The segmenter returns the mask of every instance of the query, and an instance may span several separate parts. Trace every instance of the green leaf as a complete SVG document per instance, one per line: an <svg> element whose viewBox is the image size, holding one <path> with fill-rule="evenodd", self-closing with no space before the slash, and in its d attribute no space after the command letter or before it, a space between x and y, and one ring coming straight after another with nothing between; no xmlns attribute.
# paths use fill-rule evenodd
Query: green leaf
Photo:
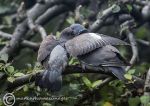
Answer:
<svg viewBox="0 0 150 106"><path fill-rule="evenodd" d="M98 80L94 82L93 81L92 88L95 88L102 83L102 80Z"/></svg>
<svg viewBox="0 0 150 106"><path fill-rule="evenodd" d="M75 22L74 18L70 17L67 19L67 22L70 24L74 24Z"/></svg>
<svg viewBox="0 0 150 106"><path fill-rule="evenodd" d="M12 66L8 66L7 69L7 70L11 75L14 71L14 67Z"/></svg>
<svg viewBox="0 0 150 106"><path fill-rule="evenodd" d="M90 80L86 77L82 77L82 79L85 85L90 88L92 87L92 84Z"/></svg>
<svg viewBox="0 0 150 106"><path fill-rule="evenodd" d="M56 33L56 37L59 38L61 34L58 30Z"/></svg>
<svg viewBox="0 0 150 106"><path fill-rule="evenodd" d="M7 80L12 83L13 83L14 80L15 82L15 78L13 77L8 77Z"/></svg>
<svg viewBox="0 0 150 106"><path fill-rule="evenodd" d="M8 54L3 54L0 56L0 60L3 60L6 64L8 60Z"/></svg>
<svg viewBox="0 0 150 106"><path fill-rule="evenodd" d="M73 90L77 90L79 86L76 84L71 84L69 85Z"/></svg>
<svg viewBox="0 0 150 106"><path fill-rule="evenodd" d="M4 105L3 104L3 102L1 98L0 100L0 106Z"/></svg>
<svg viewBox="0 0 150 106"><path fill-rule="evenodd" d="M109 102L106 102L102 105L105 106L113 106L113 104Z"/></svg>
<svg viewBox="0 0 150 106"><path fill-rule="evenodd" d="M43 105L41 106L53 106L49 103L43 103Z"/></svg>
<svg viewBox="0 0 150 106"><path fill-rule="evenodd" d="M26 92L29 90L27 85L24 85L23 89L25 93Z"/></svg>
<svg viewBox="0 0 150 106"><path fill-rule="evenodd" d="M17 73L15 73L14 76L17 77L24 76L24 74L19 72Z"/></svg>
<svg viewBox="0 0 150 106"><path fill-rule="evenodd" d="M142 27L138 29L135 35L138 37L136 38L143 39L148 35L149 35L149 30L144 27Z"/></svg>
<svg viewBox="0 0 150 106"><path fill-rule="evenodd" d="M129 74L131 75L135 73L135 69L131 69L128 71L128 75Z"/></svg>
<svg viewBox="0 0 150 106"><path fill-rule="evenodd" d="M136 98L129 98L129 102L128 100L129 106L138 106L140 102L140 98L138 97L134 97Z"/></svg>
<svg viewBox="0 0 150 106"><path fill-rule="evenodd" d="M121 7L115 4L112 6L112 9L113 13L116 13L120 11L121 9L119 8Z"/></svg>
<svg viewBox="0 0 150 106"><path fill-rule="evenodd" d="M74 65L79 64L79 61L75 58L71 58L70 62L69 60L69 65Z"/></svg>
<svg viewBox="0 0 150 106"><path fill-rule="evenodd" d="M130 13L132 10L132 6L128 4L126 5Z"/></svg>
<svg viewBox="0 0 150 106"><path fill-rule="evenodd" d="M128 74L125 74L124 77L129 80L133 79L132 78L132 75Z"/></svg>
<svg viewBox="0 0 150 106"><path fill-rule="evenodd" d="M150 96L142 96L140 97L141 103L146 104L148 104L150 101Z"/></svg>
<svg viewBox="0 0 150 106"><path fill-rule="evenodd" d="M72 75L75 77L80 77L80 74L78 73Z"/></svg>

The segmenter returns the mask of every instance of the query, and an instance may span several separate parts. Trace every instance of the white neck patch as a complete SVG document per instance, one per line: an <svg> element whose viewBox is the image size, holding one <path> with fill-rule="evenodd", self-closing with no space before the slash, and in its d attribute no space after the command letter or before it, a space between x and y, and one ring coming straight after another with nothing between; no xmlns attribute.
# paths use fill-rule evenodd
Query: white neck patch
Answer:
<svg viewBox="0 0 150 106"><path fill-rule="evenodd" d="M98 35L94 33L89 33L89 35L93 37L95 39L102 39L101 36Z"/></svg>

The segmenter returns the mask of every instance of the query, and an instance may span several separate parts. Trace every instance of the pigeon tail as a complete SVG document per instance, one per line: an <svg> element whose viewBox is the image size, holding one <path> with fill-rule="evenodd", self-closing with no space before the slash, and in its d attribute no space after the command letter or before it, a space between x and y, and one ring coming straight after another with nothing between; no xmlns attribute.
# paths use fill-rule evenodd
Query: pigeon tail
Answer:
<svg viewBox="0 0 150 106"><path fill-rule="evenodd" d="M126 81L125 80L127 79L124 77L125 71L125 69L121 67L108 67L109 71L110 71L120 80Z"/></svg>
<svg viewBox="0 0 150 106"><path fill-rule="evenodd" d="M62 72L63 71L58 70L60 71L52 70L45 70L42 74L38 76L36 81L36 85L40 86L42 88L46 88L51 91L53 92L58 91L61 89L62 83L62 74L61 76Z"/></svg>

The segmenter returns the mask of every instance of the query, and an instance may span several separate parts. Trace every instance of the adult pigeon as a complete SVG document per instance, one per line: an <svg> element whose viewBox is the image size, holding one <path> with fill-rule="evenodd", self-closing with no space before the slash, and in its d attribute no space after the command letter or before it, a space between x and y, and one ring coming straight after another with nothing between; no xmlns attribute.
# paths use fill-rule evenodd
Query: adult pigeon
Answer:
<svg viewBox="0 0 150 106"><path fill-rule="evenodd" d="M73 33L75 37L71 39L66 41L65 46L66 50L70 55L78 58L84 68L92 69L95 70L99 70L102 68L106 71L113 73L117 78L121 80L125 80L124 73L125 75L125 71L123 67L121 66L125 66L130 64L122 57L117 49L113 46L111 45L129 45L129 44L119 39L101 34L93 33L89 33L82 25L78 24L74 24L69 27L73 30L72 31L71 33ZM64 40L64 35L63 38Z"/></svg>
<svg viewBox="0 0 150 106"><path fill-rule="evenodd" d="M62 83L62 72L66 66L68 61L67 53L66 53L65 49L61 46L59 42L55 37L56 36L50 35L46 37L42 42L39 49L38 54L37 60L42 64L44 68L44 72L40 74L40 75L36 77L36 85L40 86L42 88L46 88L51 91L59 91L61 87Z"/></svg>

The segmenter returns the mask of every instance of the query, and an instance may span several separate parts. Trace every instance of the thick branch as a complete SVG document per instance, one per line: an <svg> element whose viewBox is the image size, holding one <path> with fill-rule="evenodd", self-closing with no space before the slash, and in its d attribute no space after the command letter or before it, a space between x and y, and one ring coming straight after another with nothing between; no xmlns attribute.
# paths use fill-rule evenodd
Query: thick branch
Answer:
<svg viewBox="0 0 150 106"><path fill-rule="evenodd" d="M0 54L5 54L12 55L13 53L18 47L21 41L21 40L26 33L27 33L28 29L27 21L28 23L27 19L22 22L23 23L18 24L18 25L15 30L13 34L13 36L9 43L0 51ZM58 15L63 11L61 10L60 10L61 12L56 12L58 13L53 12L56 10L50 9L49 12L50 10L49 14L50 12L49 16L51 16L46 18L52 19L53 17ZM32 19L36 18L34 17L35 16L31 17L32 15L30 14L35 14L37 16L36 14L39 14L38 12L40 11L38 10L33 9L27 14L29 15L31 19ZM42 19L38 21L38 23L43 24L44 17L43 19L42 17ZM42 8L45 9L45 7Z"/></svg>
<svg viewBox="0 0 150 106"><path fill-rule="evenodd" d="M43 73L43 70L42 72L34 73L26 75L25 75L21 77L16 78L16 80L12 83L8 82L8 86L7 86L6 90L11 91L18 87L28 83L30 83L34 81L35 81L36 75L37 77L41 74L39 73ZM112 73L109 73L101 70L97 71L86 69L87 70L83 70L81 67L77 66L68 66L63 73L63 75L78 73L99 73L100 75L102 74L110 76L111 77L107 77L109 78L104 80L104 84L112 80L113 80L111 76L112 76ZM134 78L135 80L140 82L143 83L143 80L139 78L135 77ZM103 86L103 83L99 85L99 87Z"/></svg>
<svg viewBox="0 0 150 106"><path fill-rule="evenodd" d="M65 5L55 5L57 6L53 6L53 7L48 9L43 15L39 16L35 22L35 24L42 25L46 24L46 23L54 17L58 15L59 14L63 13L70 10L70 8L69 8Z"/></svg>
<svg viewBox="0 0 150 106"><path fill-rule="evenodd" d="M105 23L106 19L112 15L114 15L112 14L120 11L120 7L117 5L113 5L107 9L103 11L102 16L101 16L91 25L90 30L90 31L95 32L99 30L97 29L100 29Z"/></svg>
<svg viewBox="0 0 150 106"><path fill-rule="evenodd" d="M64 0L66 1L62 0L45 0L44 3L36 3L36 4L30 11L29 10L27 14L29 18L33 19L31 20L36 20L38 17L44 13L46 13L44 12L48 10L47 9L57 4L58 5L59 4L71 2L71 0Z"/></svg>
<svg viewBox="0 0 150 106"><path fill-rule="evenodd" d="M39 75L39 74L43 72L38 72L40 73L37 73L25 75L21 77L16 78L16 80L12 83L9 82L6 90L12 90L18 87L31 82L35 81L35 77ZM92 73L107 74L107 75L109 74L103 71L98 71L88 70L84 70L80 67L76 66L68 66L63 73L63 75L71 74L76 73Z"/></svg>

